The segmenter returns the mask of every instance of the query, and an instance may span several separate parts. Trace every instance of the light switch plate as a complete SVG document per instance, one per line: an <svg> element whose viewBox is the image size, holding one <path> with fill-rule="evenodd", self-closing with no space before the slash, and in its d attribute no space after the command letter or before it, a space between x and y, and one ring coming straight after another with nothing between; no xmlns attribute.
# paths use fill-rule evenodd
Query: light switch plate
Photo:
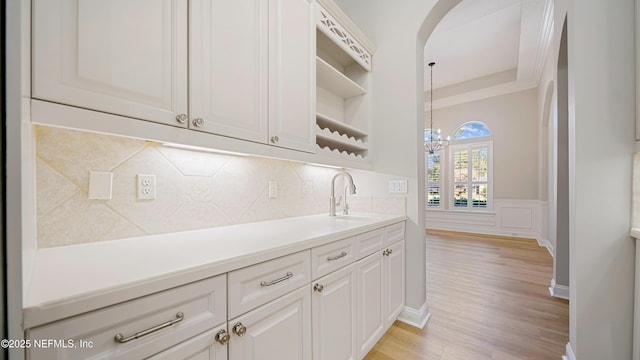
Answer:
<svg viewBox="0 0 640 360"><path fill-rule="evenodd" d="M90 171L88 199L101 200L112 200L112 188L113 174L109 172L104 172Z"/></svg>

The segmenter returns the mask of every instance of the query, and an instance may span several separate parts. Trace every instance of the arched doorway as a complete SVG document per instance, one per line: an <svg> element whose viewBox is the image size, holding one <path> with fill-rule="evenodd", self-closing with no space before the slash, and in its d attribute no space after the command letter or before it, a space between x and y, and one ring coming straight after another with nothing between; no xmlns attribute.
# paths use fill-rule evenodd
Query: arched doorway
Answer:
<svg viewBox="0 0 640 360"><path fill-rule="evenodd" d="M554 174L554 185L555 215L551 222L555 225L555 237L554 276L550 289L553 296L568 299L569 295L569 221L570 217L569 206L569 141L568 66L567 41L567 21L565 17L561 39L557 67L557 111L556 135L554 141Z"/></svg>

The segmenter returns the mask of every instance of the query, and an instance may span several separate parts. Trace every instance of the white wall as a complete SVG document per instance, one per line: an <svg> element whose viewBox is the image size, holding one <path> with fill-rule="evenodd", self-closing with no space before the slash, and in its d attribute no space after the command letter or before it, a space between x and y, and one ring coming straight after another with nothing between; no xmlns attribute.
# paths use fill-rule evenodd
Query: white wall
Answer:
<svg viewBox="0 0 640 360"><path fill-rule="evenodd" d="M552 251L553 247L546 239L546 202L540 201L539 131L537 89L531 89L442 108L434 109L434 127L441 129L444 136L451 135L461 125L470 121L485 122L492 132L493 150L493 204L490 213L447 211L426 209L426 228L509 236L534 238ZM442 193L443 199L450 199L451 191L446 185L450 177L449 150L444 150L443 185ZM425 114L425 128L430 127L429 110ZM444 210L449 210L446 200Z"/></svg>
<svg viewBox="0 0 640 360"><path fill-rule="evenodd" d="M415 310L426 309L426 259L424 209L424 153L422 147L423 105L423 49L427 37L442 18L458 1L454 0L440 0L430 18L425 19L437 1L431 0L406 0L395 2L383 0L369 1L356 1L338 0L337 2L354 22L367 34L377 47L373 58L372 79L372 105L373 123L371 134L375 141L372 157L375 171L408 179L407 216L406 241L407 251L406 306Z"/></svg>
<svg viewBox="0 0 640 360"><path fill-rule="evenodd" d="M536 88L434 110L434 128L441 128L443 136L450 135L462 124L471 121L479 121L487 124L492 132L493 148L493 172L494 192L493 199L522 199L535 200L539 199L538 178L538 122L537 91ZM429 111L425 115L425 128L429 128Z"/></svg>
<svg viewBox="0 0 640 360"><path fill-rule="evenodd" d="M630 359L632 350L633 292L634 268L634 245L629 236L631 202L632 154L634 150L634 75L634 7L633 0L620 0L613 3L597 0L556 0L554 51L557 55L562 24L566 13L568 20L568 32L570 188L570 343L578 360ZM592 195L600 189L606 189L606 196L601 196L597 204L592 201ZM596 146L604 140L608 146Z"/></svg>
<svg viewBox="0 0 640 360"><path fill-rule="evenodd" d="M30 67L29 27L30 1L12 1L6 3L6 40L6 150L6 209L6 241L7 313L8 338L16 340L23 338L22 313L23 292L28 290L22 286L22 279L30 276L35 250L35 210L33 204L33 192L34 186L33 167L22 165L32 163L33 147L29 121ZM24 351L17 346L9 350L10 359L24 359Z"/></svg>
<svg viewBox="0 0 640 360"><path fill-rule="evenodd" d="M558 52L560 28L567 12L569 16L569 88L571 165L571 216L570 341L578 359L629 359L631 355L634 246L629 236L631 193L631 155L634 150L634 78L633 12L633 0L622 0L614 3L596 0L555 0L555 28L553 54ZM374 157L376 164L389 163L389 173L407 174L421 183L421 175L413 170L423 171L415 154L418 146L412 146L410 139L418 140L412 132L418 130L412 121L422 116L413 114L420 105L414 90L422 87L419 83L420 54L429 32L422 28L425 39L416 42L414 27L429 9L434 2L410 1L397 2L377 1L343 1L350 14L362 28L366 29L378 47L374 60L375 132L389 131L380 147L384 153ZM421 249L416 243L421 222L414 212L421 204L408 204L410 217L408 254ZM418 276L412 276L408 284L421 289L407 293L407 303L414 307L421 301L417 292L423 291ZM607 189L607 196L597 205L589 200L597 188ZM410 270L421 271L421 264L416 257L409 257ZM607 146L597 147L592 145L600 142L605 138ZM435 16L434 26L447 10ZM413 189L409 197L421 194ZM374 7L378 10L374 14L370 10Z"/></svg>

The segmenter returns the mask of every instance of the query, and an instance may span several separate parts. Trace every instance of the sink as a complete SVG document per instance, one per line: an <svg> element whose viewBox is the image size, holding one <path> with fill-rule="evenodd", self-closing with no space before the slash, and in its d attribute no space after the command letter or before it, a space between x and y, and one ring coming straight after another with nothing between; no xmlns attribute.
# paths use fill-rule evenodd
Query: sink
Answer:
<svg viewBox="0 0 640 360"><path fill-rule="evenodd" d="M374 216L370 215L338 215L330 218L336 220L357 221L362 222L371 221L375 221L381 219L381 217Z"/></svg>

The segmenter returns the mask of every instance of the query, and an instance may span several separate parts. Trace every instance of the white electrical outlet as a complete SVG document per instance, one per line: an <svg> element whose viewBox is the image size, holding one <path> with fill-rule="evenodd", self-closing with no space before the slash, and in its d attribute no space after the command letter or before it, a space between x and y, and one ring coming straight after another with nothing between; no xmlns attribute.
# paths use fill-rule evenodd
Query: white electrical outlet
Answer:
<svg viewBox="0 0 640 360"><path fill-rule="evenodd" d="M152 174L137 174L137 198L140 200L150 200L156 198L156 176Z"/></svg>
<svg viewBox="0 0 640 360"><path fill-rule="evenodd" d="M407 180L390 180L388 184L388 192L391 193L407 193L408 189L407 184Z"/></svg>

